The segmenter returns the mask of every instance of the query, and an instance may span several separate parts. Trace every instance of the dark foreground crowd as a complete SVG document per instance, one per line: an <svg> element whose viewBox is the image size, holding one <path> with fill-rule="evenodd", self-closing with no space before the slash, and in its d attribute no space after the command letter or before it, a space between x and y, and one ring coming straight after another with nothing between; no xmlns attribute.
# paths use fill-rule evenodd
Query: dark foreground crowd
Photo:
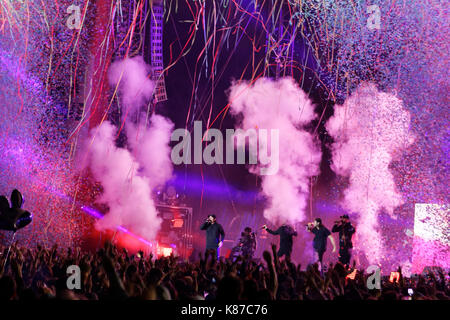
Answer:
<svg viewBox="0 0 450 320"><path fill-rule="evenodd" d="M400 281L391 283L385 277L381 282L381 289L367 289L367 274L360 272L353 272L354 278L348 276L355 269L347 269L342 264L330 265L322 274L316 265L308 265L305 271L288 259L280 261L276 255L276 246L272 244L272 253L265 251L263 255L263 263L241 257L232 260L222 258L218 260L212 255L207 256L199 255L199 260L195 263L182 261L172 256L155 259L152 255L146 256L142 253L131 255L124 249L120 249L107 242L103 248L94 253L83 253L79 250L61 250L55 246L50 250L39 246L35 249L21 247L16 244L12 245L8 256L8 248L1 247L0 268L0 300L11 300L62 299L70 300L217 300L365 300L448 300L450 296L449 282L444 274L407 278L402 276L400 268ZM71 264L79 266L81 273L80 289L68 289L67 282L77 284L66 271Z"/></svg>

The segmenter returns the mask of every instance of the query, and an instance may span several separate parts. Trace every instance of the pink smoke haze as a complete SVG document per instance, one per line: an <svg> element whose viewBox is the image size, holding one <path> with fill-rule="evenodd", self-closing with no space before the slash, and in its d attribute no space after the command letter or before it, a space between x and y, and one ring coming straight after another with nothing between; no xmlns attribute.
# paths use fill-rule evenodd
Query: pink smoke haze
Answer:
<svg viewBox="0 0 450 320"><path fill-rule="evenodd" d="M279 168L277 173L272 175L262 175L262 192L270 200L269 205L264 212L264 217L275 224L287 222L296 223L305 220L305 212L309 191L309 181L310 177L318 174L321 157L321 151L312 135L303 128L316 117L313 104L307 96L291 78L284 78L276 81L266 78L260 78L253 84L246 82L236 82L231 86L229 100L231 105L230 112L234 115L242 116L242 121L235 127L243 130L252 129L266 129L270 138L270 129L279 130ZM270 141L260 136L258 141L260 150L270 150ZM250 167L250 172L258 174L262 165L258 164Z"/></svg>
<svg viewBox="0 0 450 320"><path fill-rule="evenodd" d="M378 218L379 211L383 209L395 220L394 209L403 203L402 195L397 192L392 173L389 168L391 161L401 156L403 150L413 142L414 138L409 132L410 120L409 112L404 108L402 101L392 94L381 92L372 84L364 83L341 105L335 105L334 116L326 123L326 129L335 141L332 146L333 170L338 175L349 177L349 187L344 191L343 207L353 213L360 214L357 223L357 234L355 238L355 248L365 253L370 264L379 264L383 256L383 246Z"/></svg>
<svg viewBox="0 0 450 320"><path fill-rule="evenodd" d="M139 174L140 169L140 165L128 150L115 147L115 137L117 128L107 121L104 121L100 126L93 130L91 138L93 142L89 150L89 166L95 179L100 182L103 188L103 192L98 202L108 204L109 210L104 217L96 222L96 226L97 230L114 229L120 225L147 239L154 239L159 229L161 220L157 215L154 202L151 196L150 182L148 178Z"/></svg>
<svg viewBox="0 0 450 320"><path fill-rule="evenodd" d="M163 184L172 177L173 168L170 159L171 148L169 147L171 133L173 129L173 123L166 118L160 115L153 115L150 119L150 126L148 129L144 122L137 125L131 122L127 122L126 130L129 144L131 148L134 157L140 164L142 168L142 173L149 178L150 186L152 190L156 187Z"/></svg>
<svg viewBox="0 0 450 320"><path fill-rule="evenodd" d="M111 85L117 85L125 111L130 115L126 121L125 131L127 136L128 149L116 147L115 140L118 129L108 121L104 122L98 127L92 130L85 152L89 155L88 165L93 173L94 177L103 186L103 193L98 201L108 205L109 211L95 224L98 230L113 229L119 226L125 227L148 240L155 238L161 224L152 196L152 191L157 187L164 184L172 175L172 166L169 143L173 125L171 121L159 115L152 115L149 120L145 118L145 113L140 111L140 107L146 104L152 96L154 88L154 82L148 79L149 66L144 63L142 56L115 62L111 66L108 76ZM135 124L131 119L140 119Z"/></svg>
<svg viewBox="0 0 450 320"><path fill-rule="evenodd" d="M155 83L149 78L150 66L145 63L142 56L135 56L137 57L129 58L112 63L108 71L108 80L111 86L118 86L119 96L121 101L125 107L129 108L128 111L134 111L149 101L152 96L155 87Z"/></svg>

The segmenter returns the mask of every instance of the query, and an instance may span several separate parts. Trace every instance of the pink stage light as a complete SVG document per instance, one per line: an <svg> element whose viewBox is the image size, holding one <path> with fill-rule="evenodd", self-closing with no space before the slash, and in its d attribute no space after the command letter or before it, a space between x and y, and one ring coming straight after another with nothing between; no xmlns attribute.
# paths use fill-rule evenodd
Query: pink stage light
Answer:
<svg viewBox="0 0 450 320"><path fill-rule="evenodd" d="M162 249L161 247L161 252L164 257L167 257L171 255L173 251L173 249L171 248L167 248L163 247Z"/></svg>
<svg viewBox="0 0 450 320"><path fill-rule="evenodd" d="M391 272L389 280L391 283L396 282L398 283L400 278L400 273L398 272Z"/></svg>

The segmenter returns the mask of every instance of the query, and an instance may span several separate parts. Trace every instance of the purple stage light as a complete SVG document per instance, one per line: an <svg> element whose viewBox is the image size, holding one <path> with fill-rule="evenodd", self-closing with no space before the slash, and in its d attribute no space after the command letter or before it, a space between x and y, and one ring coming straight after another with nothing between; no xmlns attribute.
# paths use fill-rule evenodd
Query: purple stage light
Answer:
<svg viewBox="0 0 450 320"><path fill-rule="evenodd" d="M152 243L134 234L127 229L121 226L118 226L117 229L118 230L130 235L145 244L149 246L153 246ZM86 206L81 206L81 209L85 212L97 219L101 219L103 216L101 213L94 209Z"/></svg>

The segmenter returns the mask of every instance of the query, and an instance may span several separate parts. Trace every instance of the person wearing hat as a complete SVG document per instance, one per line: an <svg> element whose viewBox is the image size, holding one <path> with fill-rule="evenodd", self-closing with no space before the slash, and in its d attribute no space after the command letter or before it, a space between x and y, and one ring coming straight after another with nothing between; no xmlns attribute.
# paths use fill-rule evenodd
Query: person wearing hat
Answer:
<svg viewBox="0 0 450 320"><path fill-rule="evenodd" d="M351 253L353 246L352 241L352 237L355 232L355 229L349 221L349 217L347 214L340 216L340 220L336 221L331 231L335 233L338 232L339 234L339 262L345 265L349 265L351 257Z"/></svg>
<svg viewBox="0 0 450 320"><path fill-rule="evenodd" d="M327 246L327 239L329 239L333 247L332 252L336 252L336 246L333 238L329 229L324 226L322 222L321 218L315 218L314 222L306 224L307 230L315 235L313 242L313 247L315 254L315 259L319 264L319 269L322 273L323 256L326 250Z"/></svg>

